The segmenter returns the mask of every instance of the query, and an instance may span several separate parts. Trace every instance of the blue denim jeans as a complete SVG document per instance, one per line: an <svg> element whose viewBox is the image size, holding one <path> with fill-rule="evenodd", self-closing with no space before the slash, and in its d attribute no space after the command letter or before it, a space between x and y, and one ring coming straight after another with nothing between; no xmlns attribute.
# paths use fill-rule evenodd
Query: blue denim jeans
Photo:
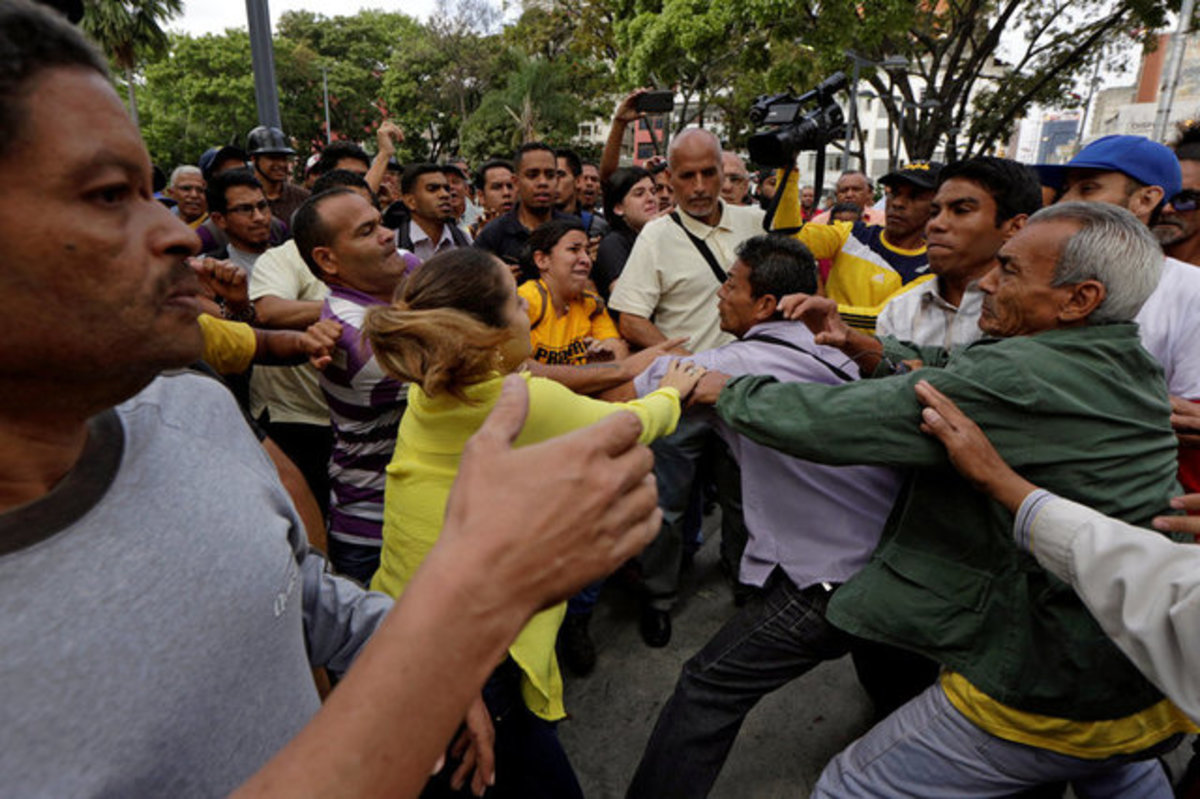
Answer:
<svg viewBox="0 0 1200 799"><path fill-rule="evenodd" d="M365 545L342 541L331 536L328 540L328 554L330 563L336 573L350 578L367 588L373 576L379 566L382 547Z"/></svg>
<svg viewBox="0 0 1200 799"><path fill-rule="evenodd" d="M960 799L964 797L1008 797L1035 785L1069 781L1080 799L1171 799L1173 793L1164 771L1155 758L1176 746L1179 735L1137 755L1095 760L1082 759L1000 739L971 723L952 705L940 686L936 684L908 703L837 755L824 770L812 795L824 799L851 799L862 797L920 796L929 799Z"/></svg>
<svg viewBox="0 0 1200 799"><path fill-rule="evenodd" d="M759 699L813 668L820 662L842 656L848 651L853 639L824 620L830 592L818 585L801 591L777 568L760 594L755 596L693 657L685 663L672 696L662 710L627 794L632 799L665 799L707 796L747 715Z"/></svg>

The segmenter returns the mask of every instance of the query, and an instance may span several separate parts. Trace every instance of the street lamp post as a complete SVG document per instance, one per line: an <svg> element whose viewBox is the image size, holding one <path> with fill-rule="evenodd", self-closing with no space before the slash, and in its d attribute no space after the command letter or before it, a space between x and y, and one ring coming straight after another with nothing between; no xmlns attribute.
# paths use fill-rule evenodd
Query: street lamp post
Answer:
<svg viewBox="0 0 1200 799"><path fill-rule="evenodd" d="M274 66L270 18L267 0L246 0L246 4L256 102L259 125L282 128Z"/></svg>
<svg viewBox="0 0 1200 799"><path fill-rule="evenodd" d="M844 168L849 170L852 137L857 129L858 120L857 103L859 94L858 87L861 67L881 67L890 74L895 70L907 68L909 61L902 56L891 55L878 62L866 58L852 50L846 50L845 55L853 61L853 67L850 94L849 114L845 129L845 163ZM865 154L860 157L860 166L862 170L866 171Z"/></svg>

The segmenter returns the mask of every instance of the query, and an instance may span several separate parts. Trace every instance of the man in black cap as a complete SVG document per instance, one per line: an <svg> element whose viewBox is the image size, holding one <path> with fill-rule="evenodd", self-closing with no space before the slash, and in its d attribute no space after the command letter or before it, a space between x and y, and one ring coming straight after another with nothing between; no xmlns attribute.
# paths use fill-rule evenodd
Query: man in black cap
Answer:
<svg viewBox="0 0 1200 799"><path fill-rule="evenodd" d="M291 165L295 153L282 130L276 127L258 126L251 130L247 137L247 148L256 176L261 183L271 209L272 216L290 226L291 215L309 195L309 191L290 182Z"/></svg>
<svg viewBox="0 0 1200 799"><path fill-rule="evenodd" d="M888 298L903 286L929 270L924 233L941 166L938 162L914 162L884 176L879 182L886 187L886 224L882 226L843 222L827 225L807 224L799 232L796 237L809 248L817 259L832 258L833 264L825 287L827 296L838 302L842 316L849 325L866 332L872 332L879 312Z"/></svg>

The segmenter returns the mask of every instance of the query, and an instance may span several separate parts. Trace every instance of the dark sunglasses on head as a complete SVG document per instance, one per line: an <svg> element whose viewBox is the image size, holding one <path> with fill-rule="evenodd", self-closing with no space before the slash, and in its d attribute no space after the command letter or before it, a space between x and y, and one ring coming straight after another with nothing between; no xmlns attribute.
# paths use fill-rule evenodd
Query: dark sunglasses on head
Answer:
<svg viewBox="0 0 1200 799"><path fill-rule="evenodd" d="M1186 212L1193 211L1200 207L1200 191L1188 189L1180 192L1170 199L1170 204L1175 211L1180 212Z"/></svg>

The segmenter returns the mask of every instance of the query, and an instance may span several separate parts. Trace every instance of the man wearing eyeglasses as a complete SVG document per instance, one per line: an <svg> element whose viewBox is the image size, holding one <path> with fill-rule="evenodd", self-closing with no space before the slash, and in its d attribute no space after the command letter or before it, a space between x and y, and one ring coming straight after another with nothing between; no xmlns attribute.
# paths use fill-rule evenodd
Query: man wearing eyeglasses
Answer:
<svg viewBox="0 0 1200 799"><path fill-rule="evenodd" d="M1200 265L1200 196L1200 124L1192 124L1182 129L1173 147L1181 169L1182 189L1165 204L1153 230L1169 257L1194 265Z"/></svg>
<svg viewBox="0 0 1200 799"><path fill-rule="evenodd" d="M215 224L228 237L228 244L209 254L218 259L227 259L244 270L250 277L258 257L269 247L271 228L271 210L260 181L247 169L237 169L214 175L206 188L209 211Z"/></svg>

